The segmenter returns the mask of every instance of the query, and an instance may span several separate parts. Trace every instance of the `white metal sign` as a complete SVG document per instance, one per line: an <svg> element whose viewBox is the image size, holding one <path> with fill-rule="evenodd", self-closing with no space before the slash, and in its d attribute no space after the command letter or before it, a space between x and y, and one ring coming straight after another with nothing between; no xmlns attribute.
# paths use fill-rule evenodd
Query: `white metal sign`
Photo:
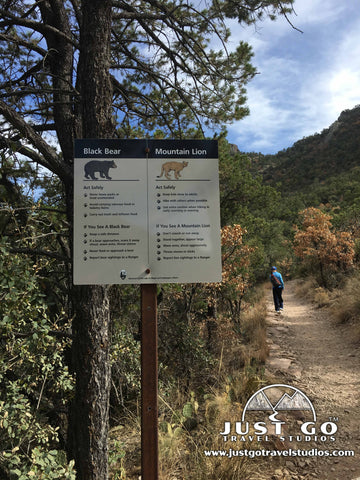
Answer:
<svg viewBox="0 0 360 480"><path fill-rule="evenodd" d="M74 189L74 284L200 283L221 281L221 254L217 141L143 140L77 140L75 144Z"/></svg>

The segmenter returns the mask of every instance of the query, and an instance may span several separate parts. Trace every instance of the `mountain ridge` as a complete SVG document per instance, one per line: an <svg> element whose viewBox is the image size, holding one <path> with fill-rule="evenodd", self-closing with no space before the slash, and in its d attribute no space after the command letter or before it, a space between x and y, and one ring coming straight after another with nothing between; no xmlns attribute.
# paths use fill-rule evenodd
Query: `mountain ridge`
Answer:
<svg viewBox="0 0 360 480"><path fill-rule="evenodd" d="M249 154L252 164L253 173L262 175L264 182L273 186L280 186L285 193L307 192L314 185L324 184L332 177L348 173L353 169L359 168L360 164L360 104L352 109L342 111L337 120L327 128L320 133L316 133L297 141L292 146L273 155Z"/></svg>

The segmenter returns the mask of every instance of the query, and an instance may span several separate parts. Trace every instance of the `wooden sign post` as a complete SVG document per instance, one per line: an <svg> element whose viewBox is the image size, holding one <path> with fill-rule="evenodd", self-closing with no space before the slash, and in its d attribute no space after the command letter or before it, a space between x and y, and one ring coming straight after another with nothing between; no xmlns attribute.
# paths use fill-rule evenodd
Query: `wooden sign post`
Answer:
<svg viewBox="0 0 360 480"><path fill-rule="evenodd" d="M141 285L141 446L142 480L158 480L158 366L157 343L157 284Z"/></svg>

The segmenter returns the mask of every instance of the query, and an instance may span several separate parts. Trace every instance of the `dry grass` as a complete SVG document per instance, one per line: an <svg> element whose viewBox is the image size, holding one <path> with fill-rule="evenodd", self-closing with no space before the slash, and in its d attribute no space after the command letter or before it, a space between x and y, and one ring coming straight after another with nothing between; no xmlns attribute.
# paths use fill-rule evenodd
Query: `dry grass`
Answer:
<svg viewBox="0 0 360 480"><path fill-rule="evenodd" d="M311 278L298 283L296 290L298 294L312 302L320 308L324 307L329 308L330 311L340 324L348 324L352 329L352 333L353 337L356 342L360 342L360 277L358 273L353 276L346 278L338 287L332 290L328 290L322 287L319 287L315 280Z"/></svg>
<svg viewBox="0 0 360 480"><path fill-rule="evenodd" d="M330 305L332 301L331 295L329 291L322 287L318 287L314 289L313 302L320 308L325 307Z"/></svg>
<svg viewBox="0 0 360 480"><path fill-rule="evenodd" d="M259 388L262 383L260 371L269 353L266 337L266 300L263 290L257 296L255 305L245 308L242 315L238 334L234 334L234 325L230 318L218 320L215 337L217 342L211 346L218 357L218 364L214 373L218 380L215 387L209 388L212 393L196 398L194 392L191 399L182 397L179 390L172 400L167 400L167 411L160 436L160 480L242 480L251 476L255 464L244 457L235 459L208 457L204 456L204 450L226 449L235 446L226 444L220 434L226 421L234 421L240 418L243 406L251 394ZM194 429L187 430L181 422L181 406L190 404L194 407ZM235 449L249 448L249 446L237 441ZM178 405L175 412L170 405Z"/></svg>
<svg viewBox="0 0 360 480"><path fill-rule="evenodd" d="M228 392L206 395L201 405L197 417L199 422L196 430L189 431L169 425L167 432L162 432L159 439L160 451L160 469L159 480L240 480L249 477L252 470L252 462L247 459L234 459L211 457L206 457L203 450L216 450L229 448L220 434L224 426L224 422L239 418L240 412L240 405L235 402L230 402ZM236 448L248 448L243 444L238 444Z"/></svg>
<svg viewBox="0 0 360 480"><path fill-rule="evenodd" d="M302 297L315 304L318 308L326 307L330 306L333 302L336 293L319 286L314 278L311 277L309 278L298 282L296 289L297 294Z"/></svg>
<svg viewBox="0 0 360 480"><path fill-rule="evenodd" d="M298 295L311 301L314 301L314 296L313 294L315 289L318 288L318 284L314 278L310 277L309 278L298 281L296 285L296 292Z"/></svg>
<svg viewBox="0 0 360 480"><path fill-rule="evenodd" d="M269 354L269 348L267 343L266 324L266 303L265 296L263 296L256 305L248 309L243 316L242 327L244 333L249 340L249 354L251 354L252 359L259 363L263 364L268 356Z"/></svg>
<svg viewBox="0 0 360 480"><path fill-rule="evenodd" d="M235 421L241 418L242 409L251 394L262 385L262 365L269 353L266 338L266 304L264 292L260 291L253 306L248 305L244 308L239 327L234 329L234 324L230 318L217 318L210 349L218 360L212 375L216 381L211 385L189 386L195 390L186 393L180 386L166 393L166 397L160 393L159 408L160 417L159 440L159 480L241 480L253 478L254 462L245 457L231 458L205 456L204 450L215 450L232 448L245 449L251 446L240 442L226 444L220 432L223 431L225 421ZM133 425L137 432L132 435L127 426L120 431L126 433L127 441L123 436L124 444L125 458L122 462L123 477L112 477L124 480L138 480L140 472L139 443L139 424ZM204 336L208 332L205 325Z"/></svg>
<svg viewBox="0 0 360 480"><path fill-rule="evenodd" d="M360 297L359 293L360 289L360 279L358 275L346 281L344 286L342 287L332 308L332 311L340 323L352 323L358 332L360 339Z"/></svg>

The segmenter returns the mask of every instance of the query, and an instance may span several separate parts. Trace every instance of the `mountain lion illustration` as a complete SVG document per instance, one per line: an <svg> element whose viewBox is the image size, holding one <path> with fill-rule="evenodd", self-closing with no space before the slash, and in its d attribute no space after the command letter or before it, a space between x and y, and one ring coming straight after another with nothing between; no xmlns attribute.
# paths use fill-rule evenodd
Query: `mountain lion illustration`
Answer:
<svg viewBox="0 0 360 480"><path fill-rule="evenodd" d="M169 175L169 174L172 170L174 173L175 179L179 179L180 175L180 173L188 164L189 163L185 161L181 162L172 161L162 164L161 173L157 178L161 178L164 173L165 177L170 180L171 179Z"/></svg>
<svg viewBox="0 0 360 480"><path fill-rule="evenodd" d="M85 174L85 178L87 178L91 177L91 179L95 180L99 179L95 177L95 172L99 172L101 178L105 178L111 181L111 177L109 177L109 169L112 168L117 168L117 166L114 161L103 161L93 160L85 164L84 168Z"/></svg>

